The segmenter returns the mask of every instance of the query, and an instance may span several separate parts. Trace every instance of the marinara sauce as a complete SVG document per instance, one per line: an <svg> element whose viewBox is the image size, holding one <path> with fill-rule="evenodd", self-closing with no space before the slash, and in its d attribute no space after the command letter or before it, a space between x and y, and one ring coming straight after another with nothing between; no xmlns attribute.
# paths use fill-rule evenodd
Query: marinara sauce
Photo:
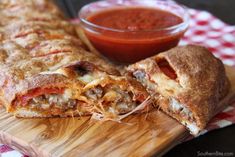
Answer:
<svg viewBox="0 0 235 157"><path fill-rule="evenodd" d="M86 20L91 23L98 26L100 26L94 30L88 28L84 30L88 38L95 47L100 52L112 60L124 63L132 63L176 46L186 30L184 30L169 32L168 28L181 24L184 20L182 18L172 13L158 9L153 8L131 7L125 8L118 8L110 9L98 12L88 16Z"/></svg>

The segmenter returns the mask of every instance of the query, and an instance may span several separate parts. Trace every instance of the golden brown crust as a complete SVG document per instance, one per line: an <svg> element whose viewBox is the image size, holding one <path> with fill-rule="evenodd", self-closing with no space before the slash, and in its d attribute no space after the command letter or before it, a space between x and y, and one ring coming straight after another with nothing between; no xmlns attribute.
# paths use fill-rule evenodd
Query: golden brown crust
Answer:
<svg viewBox="0 0 235 157"><path fill-rule="evenodd" d="M217 113L218 105L219 101L228 93L229 89L229 82L226 76L225 71L223 64L220 60L216 58L205 48L198 46L189 45L187 46L177 47L165 52L137 63L128 67L127 70L132 73L139 69L143 69L147 73L148 79L158 85L158 86L155 92L159 92L164 95L167 99L172 98L177 100L192 112L196 122L199 128L203 129L214 114ZM171 79L164 74L158 64L158 62L163 59L166 60L170 66L175 72L177 76L176 80ZM161 86L169 86L169 89L166 88ZM158 84L160 80L162 82L159 84ZM161 84L161 83L166 83L165 85Z"/></svg>

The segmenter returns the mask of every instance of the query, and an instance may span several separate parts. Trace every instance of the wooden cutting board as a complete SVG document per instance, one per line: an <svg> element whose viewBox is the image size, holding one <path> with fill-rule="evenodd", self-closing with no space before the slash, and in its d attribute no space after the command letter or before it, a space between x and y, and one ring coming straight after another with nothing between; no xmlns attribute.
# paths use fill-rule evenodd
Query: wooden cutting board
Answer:
<svg viewBox="0 0 235 157"><path fill-rule="evenodd" d="M147 114L133 115L125 119L122 123L110 122L96 122L89 120L89 117L77 118L58 118L36 119L21 119L15 118L1 109L0 112L0 143L6 144L20 151L33 157L35 156L42 157L60 157L95 156L93 157L102 156L150 156L154 154L157 156L161 156L167 151L180 142L189 135L188 131L181 125L160 111L153 111ZM232 89L228 96L221 103L227 103L233 98L235 98L235 68L227 67L227 72L232 84Z"/></svg>

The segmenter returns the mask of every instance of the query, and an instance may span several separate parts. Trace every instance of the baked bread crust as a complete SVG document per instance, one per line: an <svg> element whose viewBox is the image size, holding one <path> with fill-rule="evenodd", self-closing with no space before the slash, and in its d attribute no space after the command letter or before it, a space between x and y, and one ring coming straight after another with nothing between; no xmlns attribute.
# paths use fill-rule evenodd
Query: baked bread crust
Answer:
<svg viewBox="0 0 235 157"><path fill-rule="evenodd" d="M226 76L225 71L223 64L220 60L216 58L205 48L198 46L192 45L187 46L183 46L174 48L168 51L164 52L152 57L141 61L133 65L130 65L127 69L132 76L137 70L141 71L145 73L144 79L151 83L145 84L149 90L149 92L153 94L157 93L161 95L156 97L157 104L161 107L163 111L175 118L185 125L185 118L181 115L179 110L177 113L173 113L170 105L173 100L175 104L179 104L188 109L192 113L192 117L187 119L191 124L194 123L199 129L196 131L191 130L192 133L196 134L205 127L208 122L218 111L219 107L218 105L220 100L225 97L229 90L229 82ZM158 63L162 61L166 62L172 69L176 76L176 78L171 78L164 73ZM153 84L155 86L150 89Z"/></svg>

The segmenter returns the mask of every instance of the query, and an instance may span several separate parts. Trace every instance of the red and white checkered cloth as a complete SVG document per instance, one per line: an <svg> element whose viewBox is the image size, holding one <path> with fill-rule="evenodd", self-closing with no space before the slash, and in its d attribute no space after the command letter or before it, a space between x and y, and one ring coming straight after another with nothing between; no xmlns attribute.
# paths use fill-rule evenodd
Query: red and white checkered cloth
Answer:
<svg viewBox="0 0 235 157"><path fill-rule="evenodd" d="M188 31L186 32L185 36L180 43L180 45L193 44L197 44L202 45L208 47L212 51L214 55L221 59L224 63L228 65L235 66L235 26L230 26L224 23L209 13L205 11L200 11L192 9L189 9L190 17L191 15L190 27ZM231 102L231 105L229 106L223 111L215 116L208 125L206 129L203 133L216 129L225 127L231 125L235 123L235 102ZM26 156L4 145L0 145L0 156L3 157L26 157Z"/></svg>

